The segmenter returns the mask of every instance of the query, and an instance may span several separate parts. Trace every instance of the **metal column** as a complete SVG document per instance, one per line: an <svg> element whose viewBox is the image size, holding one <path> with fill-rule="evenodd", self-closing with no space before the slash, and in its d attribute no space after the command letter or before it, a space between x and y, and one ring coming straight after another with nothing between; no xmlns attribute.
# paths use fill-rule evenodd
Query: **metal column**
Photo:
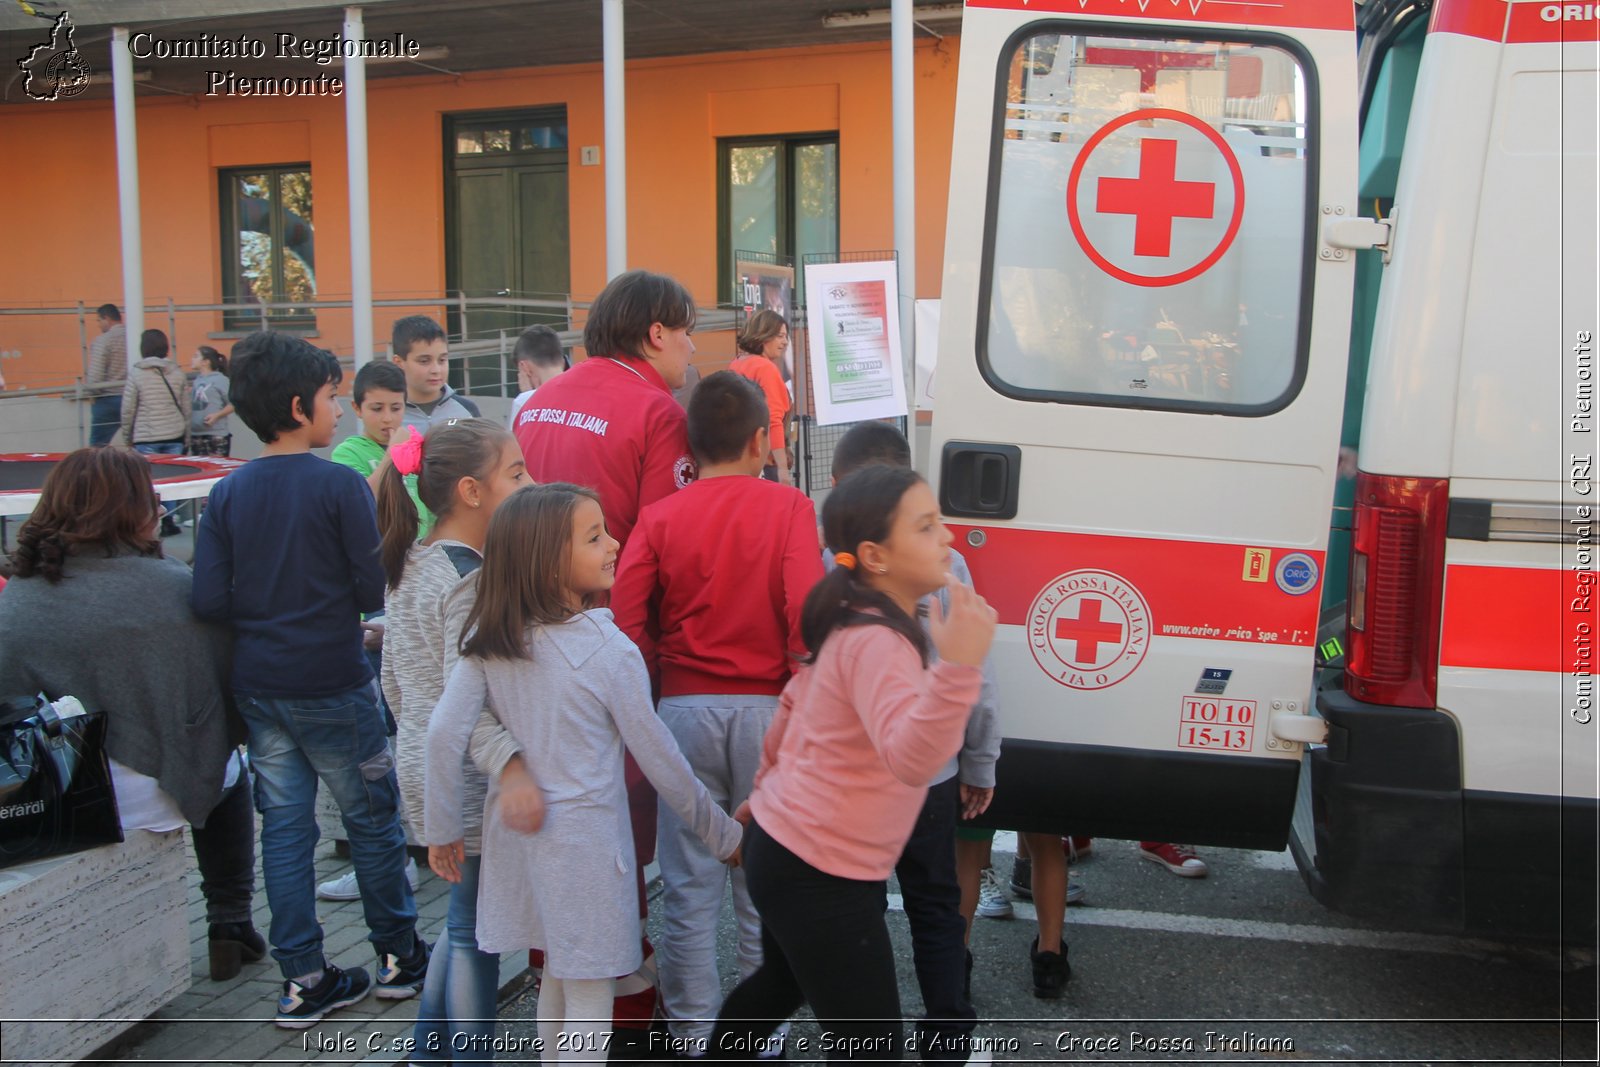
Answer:
<svg viewBox="0 0 1600 1067"><path fill-rule="evenodd" d="M350 246L352 337L354 364L358 369L371 361L374 355L371 250L365 57L346 55L344 63ZM345 9L343 35L346 40L358 41L365 36L361 7L352 6Z"/></svg>
<svg viewBox="0 0 1600 1067"><path fill-rule="evenodd" d="M123 309L127 343L127 361L130 368L140 357L140 343L144 327L144 302L138 162L132 57L128 47L129 31L125 26L113 27L111 47L123 279Z"/></svg>
<svg viewBox="0 0 1600 1067"><path fill-rule="evenodd" d="M627 270L626 139L625 124L624 63L625 59L623 0L603 0L604 163L606 234L606 269L608 281Z"/></svg>
<svg viewBox="0 0 1600 1067"><path fill-rule="evenodd" d="M899 318L908 403L913 403L915 392L914 327L914 302L916 295L915 202L914 66L912 0L891 0L892 141L893 189L893 237L899 265Z"/></svg>

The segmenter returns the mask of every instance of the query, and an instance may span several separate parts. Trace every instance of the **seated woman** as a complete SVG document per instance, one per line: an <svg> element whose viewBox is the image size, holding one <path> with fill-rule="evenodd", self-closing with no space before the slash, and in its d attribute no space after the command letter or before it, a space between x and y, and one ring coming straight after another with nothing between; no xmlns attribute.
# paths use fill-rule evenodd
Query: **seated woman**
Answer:
<svg viewBox="0 0 1600 1067"><path fill-rule="evenodd" d="M208 915L211 978L221 982L239 973L241 960L262 960L266 946L251 921L255 855L254 822L248 779L236 749L244 734L228 686L230 639L226 629L198 621L189 608L191 574L183 563L163 558L158 529L161 511L146 458L127 449L83 449L66 456L45 479L38 505L18 533L13 576L0 595L0 693L78 698L87 710L107 713L107 746L123 828L161 831L190 824Z"/></svg>

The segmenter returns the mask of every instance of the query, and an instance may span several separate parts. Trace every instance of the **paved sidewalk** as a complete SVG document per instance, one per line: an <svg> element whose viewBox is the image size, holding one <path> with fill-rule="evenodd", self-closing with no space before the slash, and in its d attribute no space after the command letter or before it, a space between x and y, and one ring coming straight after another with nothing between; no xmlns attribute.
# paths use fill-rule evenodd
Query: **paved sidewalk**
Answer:
<svg viewBox="0 0 1600 1067"><path fill-rule="evenodd" d="M302 1031L279 1029L272 1021L281 987L279 968L269 954L261 963L247 964L235 979L219 983L210 981L205 913L192 853L187 894L194 985L89 1063L170 1064L350 1063L389 1064L406 1061L405 1042L411 1037L418 1000L384 1000L371 996L360 1003L333 1013L321 1024ZM360 901L334 902L318 900L318 915L325 930L325 950L330 960L340 966L360 966L374 974L375 956L368 942ZM420 865L416 895L421 935L432 944L442 936L450 886ZM318 881L343 874L350 869L349 861L336 857L333 844L325 839L318 847ZM527 955L514 953L501 959L502 995L519 986ZM260 883L259 858L254 922L265 935L269 921L265 895Z"/></svg>

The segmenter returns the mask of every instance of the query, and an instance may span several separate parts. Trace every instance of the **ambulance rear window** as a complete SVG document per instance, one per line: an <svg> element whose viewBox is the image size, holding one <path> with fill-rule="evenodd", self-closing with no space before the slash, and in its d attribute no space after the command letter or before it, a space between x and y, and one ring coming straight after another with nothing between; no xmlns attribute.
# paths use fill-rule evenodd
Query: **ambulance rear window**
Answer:
<svg viewBox="0 0 1600 1067"><path fill-rule="evenodd" d="M1292 52L1272 44L1084 35L1056 28L1020 37L998 84L995 187L991 188L979 313L978 354L985 376L999 392L1024 399L1259 415L1284 407L1299 387L1306 353L1301 320L1308 268L1305 257L1310 179L1305 72Z"/></svg>

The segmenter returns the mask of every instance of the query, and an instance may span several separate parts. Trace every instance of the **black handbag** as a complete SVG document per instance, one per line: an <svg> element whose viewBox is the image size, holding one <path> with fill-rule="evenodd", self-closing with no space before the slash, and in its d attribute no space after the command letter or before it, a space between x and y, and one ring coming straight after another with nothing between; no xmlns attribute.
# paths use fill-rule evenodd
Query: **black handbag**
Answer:
<svg viewBox="0 0 1600 1067"><path fill-rule="evenodd" d="M72 853L124 840L105 747L107 721L103 711L62 718L43 696L7 699L0 703L0 869L49 856Z"/></svg>

